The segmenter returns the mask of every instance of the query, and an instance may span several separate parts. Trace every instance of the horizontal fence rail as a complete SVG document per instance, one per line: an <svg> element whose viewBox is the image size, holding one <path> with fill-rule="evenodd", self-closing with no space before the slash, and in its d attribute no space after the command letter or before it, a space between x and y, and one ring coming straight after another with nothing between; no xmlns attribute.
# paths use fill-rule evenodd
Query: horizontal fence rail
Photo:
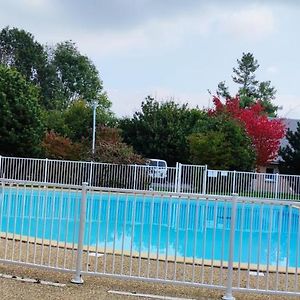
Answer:
<svg viewBox="0 0 300 300"><path fill-rule="evenodd" d="M220 170L212 170L207 168L207 166L189 165L177 163L175 167L156 167L145 165L126 165L92 162L55 160L49 159L39 159L6 157L0 156L0 177L18 180L24 180L48 183L77 185L80 186L83 181L94 187L119 188L128 190L157 191L180 193L187 193L217 195L230 195L237 193L242 196L249 197L269 198L283 200L300 200L300 176L292 175L262 173Z"/></svg>
<svg viewBox="0 0 300 300"><path fill-rule="evenodd" d="M300 296L299 284L300 264L300 202L241 197L237 195L229 196L219 196L185 193L127 190L116 188L100 188L89 186L84 182L82 186L74 185L58 184L0 179L0 262L45 268L74 273L73 282L82 283L82 275L105 276L222 289L227 291L224 299L232 299L232 291L251 292Z"/></svg>

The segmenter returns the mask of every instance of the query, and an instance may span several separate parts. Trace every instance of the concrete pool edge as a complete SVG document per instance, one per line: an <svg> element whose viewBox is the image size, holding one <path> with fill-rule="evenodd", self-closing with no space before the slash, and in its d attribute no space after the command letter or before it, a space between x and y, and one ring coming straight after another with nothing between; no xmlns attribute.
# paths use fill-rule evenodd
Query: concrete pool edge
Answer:
<svg viewBox="0 0 300 300"><path fill-rule="evenodd" d="M164 261L183 264L192 265L198 265L208 267L224 268L227 269L228 267L228 261L196 258L198 259L180 257L160 255L154 254L156 255L146 252L141 252L124 250L123 252L119 250L114 251L110 248L99 247L93 246L89 246L84 245L82 250L86 253L98 253L100 259L102 254L115 255L119 256L123 256L135 258ZM35 244L37 245L44 246L57 247L61 249L73 250L77 251L77 243L71 243L59 242L56 240L51 240L18 235L9 233L0 232L0 240L11 240L23 243ZM268 267L267 265L262 265L242 263L233 262L233 270L250 271L260 272L267 273L300 274L300 268L292 267L287 268L280 266L277 267L272 265Z"/></svg>

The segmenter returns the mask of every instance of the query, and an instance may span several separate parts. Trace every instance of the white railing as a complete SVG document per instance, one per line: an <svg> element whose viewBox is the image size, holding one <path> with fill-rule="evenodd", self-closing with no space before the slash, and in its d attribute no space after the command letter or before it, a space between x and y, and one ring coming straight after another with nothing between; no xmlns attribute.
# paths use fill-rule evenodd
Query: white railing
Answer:
<svg viewBox="0 0 300 300"><path fill-rule="evenodd" d="M73 282L82 283L82 275L91 275L188 285L199 287L225 289L224 299L233 299L232 291L263 293L300 296L299 284L300 252L300 202L272 200L249 199L235 195L231 196L220 196L128 190L124 194L124 189L98 188L89 186L85 183L80 186L0 179L0 232L1 236L0 263L10 263L74 273Z"/></svg>
<svg viewBox="0 0 300 300"><path fill-rule="evenodd" d="M277 199L282 200L300 200L300 176L293 175L275 174L207 169L207 166L187 165L177 163L175 167L169 167L161 173L159 168L145 165L123 165L93 162L73 161L6 157L0 156L0 177L19 180L25 180L49 183L77 185L81 185L82 182L86 182L95 187L119 188L126 189L158 191L215 195L231 195L233 192L246 197L253 197Z"/></svg>

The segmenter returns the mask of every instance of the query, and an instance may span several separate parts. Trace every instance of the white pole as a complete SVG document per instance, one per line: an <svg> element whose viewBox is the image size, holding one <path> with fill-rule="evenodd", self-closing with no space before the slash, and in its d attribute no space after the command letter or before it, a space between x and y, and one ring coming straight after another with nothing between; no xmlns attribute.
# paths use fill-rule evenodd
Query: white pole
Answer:
<svg viewBox="0 0 300 300"><path fill-rule="evenodd" d="M133 188L135 191L136 187L136 182L137 170L137 166L135 163L134 168L134 183Z"/></svg>
<svg viewBox="0 0 300 300"><path fill-rule="evenodd" d="M180 163L176 162L175 177L174 188L174 192L177 193L178 191L178 176L179 164Z"/></svg>
<svg viewBox="0 0 300 300"><path fill-rule="evenodd" d="M89 181L89 185L92 186L93 172L93 161L91 161L90 164L90 174Z"/></svg>
<svg viewBox="0 0 300 300"><path fill-rule="evenodd" d="M206 164L204 169L203 184L203 193L204 195L207 194L207 173L208 167Z"/></svg>
<svg viewBox="0 0 300 300"><path fill-rule="evenodd" d="M233 174L233 181L232 192L234 195L236 188L235 190L236 178L236 172L234 169Z"/></svg>
<svg viewBox="0 0 300 300"><path fill-rule="evenodd" d="M278 191L279 177L279 173L276 173L276 177L275 190L275 199L277 199L278 195Z"/></svg>
<svg viewBox="0 0 300 300"><path fill-rule="evenodd" d="M180 163L178 163L179 168L178 171L178 182L177 189L177 193L180 193L181 191L181 185L182 169L182 164Z"/></svg>
<svg viewBox="0 0 300 300"><path fill-rule="evenodd" d="M84 283L81 274L82 266L83 246L84 233L85 225L86 212L87 200L87 187L88 183L84 182L83 184L82 182L82 193L80 209L80 216L79 233L78 240L77 253L76 266L76 270L75 277L70 281L73 283L80 284Z"/></svg>
<svg viewBox="0 0 300 300"><path fill-rule="evenodd" d="M235 299L232 294L233 270L234 249L234 244L235 226L236 218L237 198L238 194L233 194L232 197L232 204L231 219L230 234L229 249L228 270L226 294L221 298L224 300L233 300Z"/></svg>
<svg viewBox="0 0 300 300"><path fill-rule="evenodd" d="M46 158L45 161L44 177L44 183L47 183L47 178L48 164L48 158Z"/></svg>
<svg viewBox="0 0 300 300"><path fill-rule="evenodd" d="M93 102L93 132L92 149L92 154L96 153L95 152L95 146L96 130L96 110L98 106L98 102L99 101L95 100Z"/></svg>

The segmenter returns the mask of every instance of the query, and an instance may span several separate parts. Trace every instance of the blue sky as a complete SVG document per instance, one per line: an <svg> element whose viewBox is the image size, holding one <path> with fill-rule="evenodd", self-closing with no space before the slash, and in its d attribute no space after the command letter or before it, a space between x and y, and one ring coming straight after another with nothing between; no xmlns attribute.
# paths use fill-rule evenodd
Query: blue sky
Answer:
<svg viewBox="0 0 300 300"><path fill-rule="evenodd" d="M90 57L97 67L106 90L113 104L113 110L119 116L130 115L140 108L141 101L149 94L160 100L172 99L180 103L189 103L192 108L197 105L201 108L211 106L211 100L207 90L215 91L218 82L225 80L233 94L238 89L231 81L232 69L236 64L236 59L241 58L243 52L252 52L261 66L256 75L260 81L270 80L277 90L276 104L284 108L278 112L280 116L300 119L300 28L299 24L300 14L300 1L266 1L242 1L160 0L74 0L0 0L0 27L10 26L22 28L32 33L39 42L51 44L65 40L73 40L82 53Z"/></svg>

